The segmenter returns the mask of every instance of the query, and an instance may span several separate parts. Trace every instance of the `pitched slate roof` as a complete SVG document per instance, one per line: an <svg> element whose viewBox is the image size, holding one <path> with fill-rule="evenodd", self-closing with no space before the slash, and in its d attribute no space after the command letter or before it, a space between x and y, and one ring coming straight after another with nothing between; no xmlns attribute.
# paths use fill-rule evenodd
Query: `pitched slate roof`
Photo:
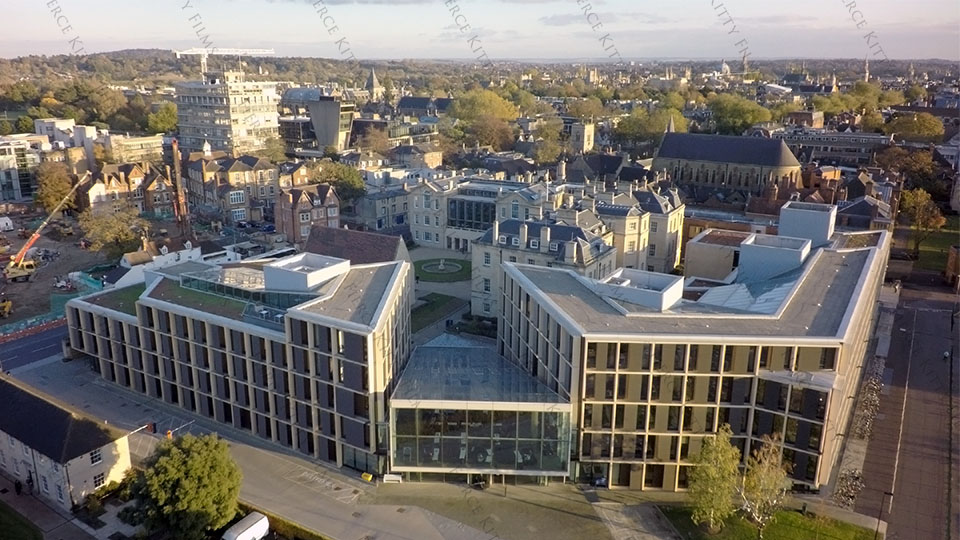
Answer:
<svg viewBox="0 0 960 540"><path fill-rule="evenodd" d="M314 206L323 206L329 203L328 197L336 191L329 184L321 183L294 188L289 190L291 196L294 203L298 202L302 196L306 196Z"/></svg>
<svg viewBox="0 0 960 540"><path fill-rule="evenodd" d="M676 200L670 200L676 198L673 193L669 198L648 190L638 190L633 193L634 197L637 201L641 209L645 211L657 214L666 214L677 208Z"/></svg>
<svg viewBox="0 0 960 540"><path fill-rule="evenodd" d="M399 109L429 109L433 98L427 97L404 96L399 101L397 107Z"/></svg>
<svg viewBox="0 0 960 540"><path fill-rule="evenodd" d="M666 133L664 137L657 156L661 158L683 159L687 160L754 165L769 167L799 167L800 164L789 148L782 140L756 137L747 137L682 133Z"/></svg>
<svg viewBox="0 0 960 540"><path fill-rule="evenodd" d="M584 263L584 256L588 254L587 261L595 258L612 247L605 244L600 237L579 226L573 226L561 223L548 223L511 219L501 222L498 227L499 235L507 238L506 246L515 249L524 249L541 252L540 246L534 248L530 242L540 240L541 229L545 227L550 230L550 242L557 242L557 250L548 252L558 261L564 261L566 254L566 242L576 242L580 247L577 263ZM521 225L526 225L528 238L526 246L513 246L512 239L519 236ZM497 245L497 239L493 239L493 229L489 228L476 242L481 244L492 245Z"/></svg>
<svg viewBox="0 0 960 540"><path fill-rule="evenodd" d="M9 380L0 380L0 429L24 443L29 447L60 464L64 464L71 460L111 443L125 435L120 432L80 416Z"/></svg>
<svg viewBox="0 0 960 540"><path fill-rule="evenodd" d="M304 251L312 253L350 260L354 265L379 263L406 259L406 248L401 237L353 230L318 226L314 226L305 245Z"/></svg>

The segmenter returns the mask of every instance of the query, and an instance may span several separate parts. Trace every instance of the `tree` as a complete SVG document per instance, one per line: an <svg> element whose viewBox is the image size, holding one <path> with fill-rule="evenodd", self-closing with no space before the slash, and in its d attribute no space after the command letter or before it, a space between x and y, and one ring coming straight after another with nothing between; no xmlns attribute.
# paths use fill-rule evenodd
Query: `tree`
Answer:
<svg viewBox="0 0 960 540"><path fill-rule="evenodd" d="M503 150L509 147L513 141L513 131L506 121L491 115L483 115L468 125L464 132L475 144L492 146L497 151Z"/></svg>
<svg viewBox="0 0 960 540"><path fill-rule="evenodd" d="M242 479L241 470L231 457L226 443L214 435L196 437L189 435L161 442L152 456L147 459L144 470L135 481L134 492L141 506L146 523L149 529L175 531L177 538L188 540L202 540L211 531L224 527L231 521L238 511L237 499Z"/></svg>
<svg viewBox="0 0 960 540"><path fill-rule="evenodd" d="M700 451L694 461L695 465L689 475L689 497L694 510L691 516L694 522L707 524L711 532L718 532L727 518L735 512L736 508L733 497L736 492L739 474L739 465L741 458L740 450L731 444L732 431L728 424L723 424L715 437L705 438Z"/></svg>
<svg viewBox="0 0 960 540"><path fill-rule="evenodd" d="M372 151L385 156L393 146L386 131L382 129L368 129L360 138L358 145L361 149Z"/></svg>
<svg viewBox="0 0 960 540"><path fill-rule="evenodd" d="M9 135L13 133L13 126L8 120L2 119L0 122L0 136L4 136Z"/></svg>
<svg viewBox="0 0 960 540"><path fill-rule="evenodd" d="M617 137L624 141L635 145L647 142L659 144L672 116L676 132L686 132L688 128L688 121L677 109L660 109L648 114L645 109L636 108L631 115L620 122L614 132Z"/></svg>
<svg viewBox="0 0 960 540"><path fill-rule="evenodd" d="M861 128L863 132L875 133L883 131L884 125L884 121L881 113L877 111L872 111L865 114L861 119Z"/></svg>
<svg viewBox="0 0 960 540"><path fill-rule="evenodd" d="M589 97L582 100L576 100L568 104L567 111L569 115L582 119L596 118L603 115L604 111L603 103L597 97Z"/></svg>
<svg viewBox="0 0 960 540"><path fill-rule="evenodd" d="M783 102L785 103L780 103L770 108L772 121L781 122L789 113L799 111L804 108L801 104L794 102Z"/></svg>
<svg viewBox="0 0 960 540"><path fill-rule="evenodd" d="M310 183L328 183L334 186L337 194L343 202L354 201L366 194L366 187L360 172L351 166L331 161L323 160L312 165L310 172Z"/></svg>
<svg viewBox="0 0 960 540"><path fill-rule="evenodd" d="M36 202L42 206L48 212L52 212L69 193L73 185L69 172L65 163L48 161L40 164L37 168L35 173L37 184L37 191L35 197ZM75 207L74 201L68 200L64 208L71 208Z"/></svg>
<svg viewBox="0 0 960 540"><path fill-rule="evenodd" d="M763 540L763 531L773 520L783 503L787 492L787 471L782 462L781 453L781 443L778 435L774 437L764 436L762 447L752 453L747 462L747 469L741 480L738 490L741 500L741 508L758 527L758 539Z"/></svg>
<svg viewBox="0 0 960 540"><path fill-rule="evenodd" d="M944 127L941 121L929 113L920 113L918 114L903 114L899 115L886 124L884 129L887 134L892 134L902 140L922 142L939 142L943 139L944 133Z"/></svg>
<svg viewBox="0 0 960 540"><path fill-rule="evenodd" d="M492 91L480 89L473 89L454 99L451 105L449 114L454 118L467 122L471 122L483 116L490 116L507 121L514 121L518 115L516 107L511 103Z"/></svg>
<svg viewBox="0 0 960 540"><path fill-rule="evenodd" d="M919 85L911 85L904 93L905 99L910 103L925 99L927 95L927 92L925 88Z"/></svg>
<svg viewBox="0 0 960 540"><path fill-rule="evenodd" d="M900 211L910 222L913 233L913 250L915 255L919 255L920 247L923 241L945 224L946 220L937 206L933 201L929 193L921 188L904 191L901 198Z"/></svg>
<svg viewBox="0 0 960 540"><path fill-rule="evenodd" d="M678 92L671 91L666 93L660 101L659 107L668 109L683 110L686 104L685 98Z"/></svg>
<svg viewBox="0 0 960 540"><path fill-rule="evenodd" d="M713 119L716 124L719 133L740 135L748 128L756 124L770 121L771 117L770 111L755 102L742 97L731 94L719 94L709 100L708 106L713 113Z"/></svg>
<svg viewBox="0 0 960 540"><path fill-rule="evenodd" d="M163 102L156 112L147 115L147 127L150 132L157 133L168 133L176 130L178 121L177 116L177 108L175 104L171 102Z"/></svg>
<svg viewBox="0 0 960 540"><path fill-rule="evenodd" d="M32 133L34 129L34 124L33 119L29 116L20 116L17 120L15 125L17 133Z"/></svg>
<svg viewBox="0 0 960 540"><path fill-rule="evenodd" d="M118 256L136 248L142 235L149 229L149 222L139 217L139 212L137 208L132 206L126 206L115 212L104 211L100 212L94 212L90 208L81 213L78 219L80 227L91 242L91 247L96 250L104 249L114 256Z"/></svg>
<svg viewBox="0 0 960 540"><path fill-rule="evenodd" d="M256 153L257 155L266 159L274 163L280 163L286 161L286 148L284 142L277 137L269 137L264 142L264 148Z"/></svg>
<svg viewBox="0 0 960 540"><path fill-rule="evenodd" d="M110 164L115 163L115 160L111 150L101 143L95 142L93 145L93 151L95 163L98 170L103 168L104 164Z"/></svg>

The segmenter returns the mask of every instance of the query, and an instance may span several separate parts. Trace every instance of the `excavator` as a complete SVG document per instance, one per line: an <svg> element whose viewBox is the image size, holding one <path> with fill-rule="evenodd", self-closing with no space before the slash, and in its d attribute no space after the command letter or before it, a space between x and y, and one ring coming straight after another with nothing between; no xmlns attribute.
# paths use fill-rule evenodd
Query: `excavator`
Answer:
<svg viewBox="0 0 960 540"><path fill-rule="evenodd" d="M91 175L87 171L80 179L49 215L32 234L26 243L10 261L6 266L3 273L8 282L21 282L30 280L34 274L37 268L36 262L32 259L27 259L26 255L36 241L39 239L42 232L47 225L63 208L73 197L79 187L90 179Z"/></svg>

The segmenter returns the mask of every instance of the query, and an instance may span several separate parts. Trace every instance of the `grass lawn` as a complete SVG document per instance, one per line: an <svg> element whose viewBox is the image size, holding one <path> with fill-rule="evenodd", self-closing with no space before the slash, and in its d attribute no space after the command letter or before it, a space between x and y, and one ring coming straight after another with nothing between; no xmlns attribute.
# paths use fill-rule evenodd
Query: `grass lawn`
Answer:
<svg viewBox="0 0 960 540"><path fill-rule="evenodd" d="M950 246L960 244L960 216L948 216L946 225L938 232L933 234L925 241L921 245L919 258L916 264L920 268L942 272L945 269Z"/></svg>
<svg viewBox="0 0 960 540"><path fill-rule="evenodd" d="M428 260L417 261L414 263L415 269L415 276L423 281L434 282L454 282L468 280L471 278L471 263L469 260L454 259L445 259L445 262L455 263L461 267L460 271L449 273L435 273L424 271L423 265L438 264L441 259L426 259Z"/></svg>
<svg viewBox="0 0 960 540"><path fill-rule="evenodd" d="M777 516L773 523L767 526L763 538L770 540L872 540L875 532L857 526L829 519L825 519L821 522L810 514L806 517L796 511L782 511ZM757 536L756 527L741 517L730 518L721 532L715 535L706 534L691 521L689 508L677 506L661 506L663 512L684 538L696 540L754 540Z"/></svg>
<svg viewBox="0 0 960 540"><path fill-rule="evenodd" d="M460 307L464 302L456 297L435 293L430 293L423 298L427 303L413 310L411 317L412 332L416 332L445 317Z"/></svg>
<svg viewBox="0 0 960 540"><path fill-rule="evenodd" d="M11 508L0 501L0 531L2 531L2 537L21 540L42 540L43 537L40 530Z"/></svg>

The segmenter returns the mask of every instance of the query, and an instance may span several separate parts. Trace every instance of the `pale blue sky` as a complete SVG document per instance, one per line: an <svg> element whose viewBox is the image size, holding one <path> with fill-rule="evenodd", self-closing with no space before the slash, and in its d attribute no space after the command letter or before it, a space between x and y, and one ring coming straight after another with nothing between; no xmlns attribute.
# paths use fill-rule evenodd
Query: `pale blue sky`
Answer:
<svg viewBox="0 0 960 540"><path fill-rule="evenodd" d="M740 33L732 36L709 0L593 0L591 23L602 22L600 34L591 29L578 0L550 1L457 0L460 10L474 31L462 34L456 27L445 0L325 0L329 15L339 28L330 36L312 4L318 0L189 0L190 7L183 9L188 0L59 0L61 26L72 26L63 34L47 0L3 0L6 15L0 40L0 58L31 54L62 54L78 47L77 37L87 52L135 48L183 48L203 46L191 27L200 19L215 47L272 47L281 55L341 58L335 40L345 37L357 59L412 58L472 58L467 39L475 33L490 58L567 58L600 59L607 55L597 38L608 31L623 58L679 57L684 58L740 58L738 40L746 37L752 58L803 57L865 57L869 49L863 35L872 30L889 58L959 58L960 50L960 3L955 0L860 0L859 30L843 0L782 1L760 0L722 0Z"/></svg>

